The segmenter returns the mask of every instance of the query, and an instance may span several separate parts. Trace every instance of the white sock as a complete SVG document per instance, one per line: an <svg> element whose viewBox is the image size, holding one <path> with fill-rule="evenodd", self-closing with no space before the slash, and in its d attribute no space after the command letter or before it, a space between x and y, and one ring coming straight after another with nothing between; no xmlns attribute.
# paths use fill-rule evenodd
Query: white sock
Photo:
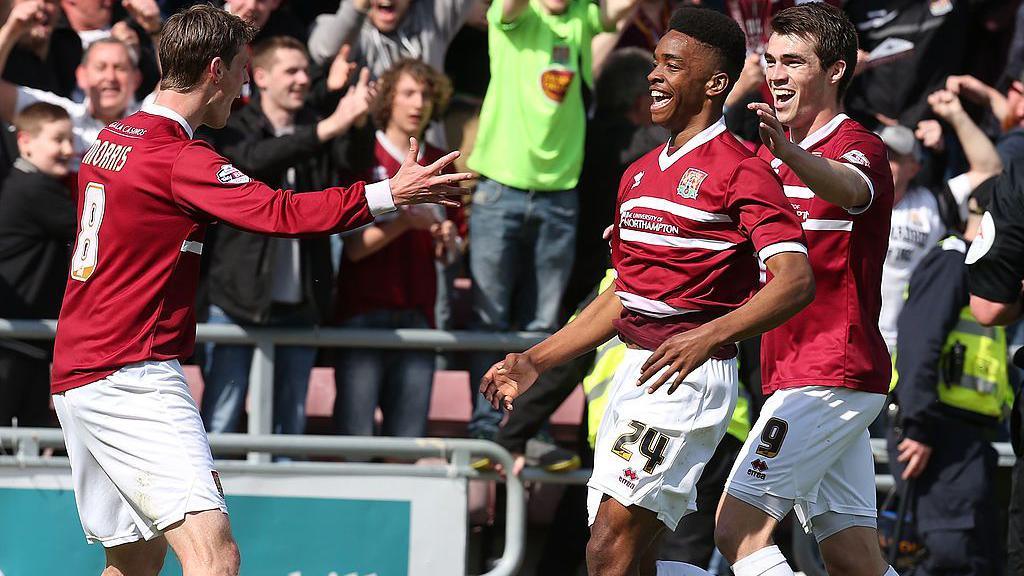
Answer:
<svg viewBox="0 0 1024 576"><path fill-rule="evenodd" d="M665 561L657 561L657 576L711 576L709 572L695 566L681 562Z"/></svg>
<svg viewBox="0 0 1024 576"><path fill-rule="evenodd" d="M887 570L882 576L899 576L899 575L894 568L890 565Z"/></svg>
<svg viewBox="0 0 1024 576"><path fill-rule="evenodd" d="M794 576L794 572L777 546L773 545L759 550L737 561L732 567L735 576Z"/></svg>

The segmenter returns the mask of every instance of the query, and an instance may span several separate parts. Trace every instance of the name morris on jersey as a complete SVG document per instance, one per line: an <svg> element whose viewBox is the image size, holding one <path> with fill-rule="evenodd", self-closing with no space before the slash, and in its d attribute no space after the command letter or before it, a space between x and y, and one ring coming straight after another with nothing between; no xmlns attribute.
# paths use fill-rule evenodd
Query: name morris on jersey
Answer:
<svg viewBox="0 0 1024 576"><path fill-rule="evenodd" d="M97 139L80 162L99 168L119 172L123 169L128 160L128 156L134 147L114 144L107 141Z"/></svg>

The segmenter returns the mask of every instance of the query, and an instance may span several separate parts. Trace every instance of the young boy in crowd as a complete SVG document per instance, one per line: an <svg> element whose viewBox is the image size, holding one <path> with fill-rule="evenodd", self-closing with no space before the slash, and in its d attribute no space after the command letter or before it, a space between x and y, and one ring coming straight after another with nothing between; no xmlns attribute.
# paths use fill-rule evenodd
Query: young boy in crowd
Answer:
<svg viewBox="0 0 1024 576"><path fill-rule="evenodd" d="M69 267L69 246L75 232L75 206L68 190L62 182L69 172L69 162L73 155L72 123L68 114L62 107L41 102L26 107L14 118L19 156L0 192L0 318L57 318ZM16 418L18 426L42 426L50 423L48 410L50 345L0 339L0 426L10 426Z"/></svg>

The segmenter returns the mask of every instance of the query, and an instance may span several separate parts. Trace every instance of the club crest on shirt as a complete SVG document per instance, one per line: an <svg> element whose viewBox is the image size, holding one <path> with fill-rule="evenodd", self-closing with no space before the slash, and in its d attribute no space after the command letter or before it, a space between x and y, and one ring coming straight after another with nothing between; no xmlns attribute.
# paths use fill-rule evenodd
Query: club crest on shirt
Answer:
<svg viewBox="0 0 1024 576"><path fill-rule="evenodd" d="M567 94L575 73L571 70L559 67L555 67L545 70L541 75L541 86L544 93L549 99L557 103L561 103L565 98Z"/></svg>
<svg viewBox="0 0 1024 576"><path fill-rule="evenodd" d="M246 184L252 180L237 168L230 164L224 164L219 169L216 176L218 181L223 184L236 185Z"/></svg>
<svg viewBox="0 0 1024 576"><path fill-rule="evenodd" d="M841 156L841 158L851 163L867 167L870 167L870 162L865 154L857 150L852 150Z"/></svg>
<svg viewBox="0 0 1024 576"><path fill-rule="evenodd" d="M684 173L677 186L677 193L682 197L688 199L697 199L700 187L703 182L708 175L706 172L695 168L688 168Z"/></svg>

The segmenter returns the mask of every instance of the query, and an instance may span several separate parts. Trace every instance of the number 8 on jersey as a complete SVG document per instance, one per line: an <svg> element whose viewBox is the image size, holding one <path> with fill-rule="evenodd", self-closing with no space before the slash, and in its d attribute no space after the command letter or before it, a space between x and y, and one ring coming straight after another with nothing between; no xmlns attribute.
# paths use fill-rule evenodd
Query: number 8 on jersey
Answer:
<svg viewBox="0 0 1024 576"><path fill-rule="evenodd" d="M105 208L105 188L101 183L90 182L86 185L79 236L77 238L75 251L72 258L71 275L72 279L84 282L88 280L95 271L98 259L98 236Z"/></svg>

